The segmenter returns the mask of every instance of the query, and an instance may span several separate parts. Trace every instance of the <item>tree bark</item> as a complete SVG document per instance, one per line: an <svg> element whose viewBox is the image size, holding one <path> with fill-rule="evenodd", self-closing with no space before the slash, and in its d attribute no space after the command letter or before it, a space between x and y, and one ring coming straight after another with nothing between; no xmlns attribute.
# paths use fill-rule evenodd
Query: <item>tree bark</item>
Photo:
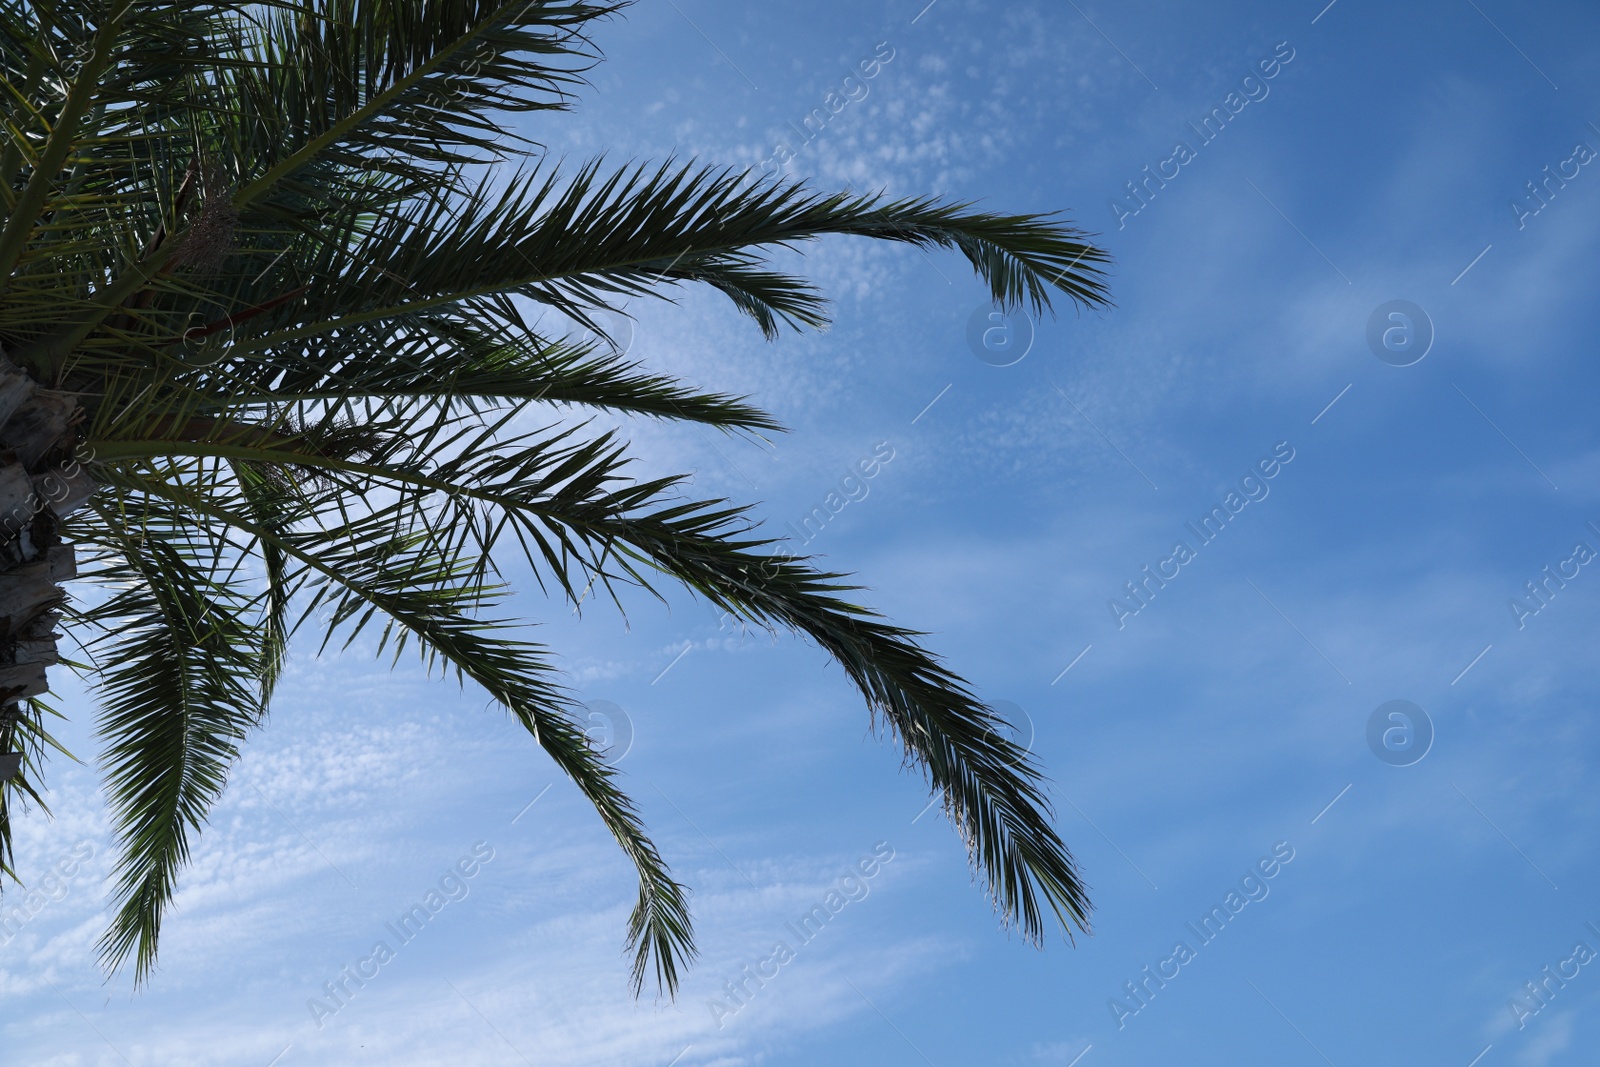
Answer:
<svg viewBox="0 0 1600 1067"><path fill-rule="evenodd" d="M17 725L21 701L48 691L47 668L58 662L56 626L66 594L61 584L77 574L73 547L61 543L61 520L86 502L95 485L74 456L80 412L72 395L44 389L0 352L0 782L15 775L20 759Z"/></svg>

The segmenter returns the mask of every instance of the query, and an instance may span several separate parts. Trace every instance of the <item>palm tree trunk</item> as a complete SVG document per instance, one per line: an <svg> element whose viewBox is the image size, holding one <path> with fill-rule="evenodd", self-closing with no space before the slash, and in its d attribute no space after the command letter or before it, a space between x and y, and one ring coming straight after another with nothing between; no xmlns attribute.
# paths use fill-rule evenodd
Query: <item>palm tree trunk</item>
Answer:
<svg viewBox="0 0 1600 1067"><path fill-rule="evenodd" d="M73 547L60 543L61 520L86 501L95 486L74 455L78 407L72 396L44 389L0 352L0 782L15 774L21 761L17 733L20 700L41 695L48 689L46 669L58 661L55 627L66 595L61 584L76 575Z"/></svg>

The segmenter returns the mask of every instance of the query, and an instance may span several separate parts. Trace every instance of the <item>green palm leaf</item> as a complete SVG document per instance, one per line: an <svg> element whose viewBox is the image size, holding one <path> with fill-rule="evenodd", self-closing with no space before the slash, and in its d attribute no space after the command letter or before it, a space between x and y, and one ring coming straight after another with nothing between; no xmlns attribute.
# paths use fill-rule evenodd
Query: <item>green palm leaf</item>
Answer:
<svg viewBox="0 0 1600 1067"><path fill-rule="evenodd" d="M155 501L108 493L97 509L115 508L120 522L104 527L123 531L111 562L88 577L121 588L81 620L104 633L89 649L105 666L96 680L103 704L99 730L107 743L104 762L114 825L124 848L114 875L115 916L101 943L103 959L114 964L132 955L137 976L143 980L155 960L162 916L190 850L190 835L200 829L209 808L222 791L239 743L265 712L256 680L263 675L260 628L242 584L227 580L225 545L185 514Z"/></svg>
<svg viewBox="0 0 1600 1067"><path fill-rule="evenodd" d="M495 562L519 553L548 592L577 604L597 586L622 607L630 587L658 594L678 584L746 622L802 634L842 665L871 711L940 798L1003 918L1033 940L1086 926L1090 907L1078 867L1053 828L1044 775L964 681L905 630L851 601L858 586L787 552L734 503L687 498L682 478L633 479L621 433L594 431L582 416L590 409L762 434L782 427L745 398L690 386L558 323L597 329L603 314L698 283L721 292L768 337L830 321L823 293L771 264L773 254L838 234L961 254L999 305L1042 313L1061 299L1082 308L1106 307L1108 255L1057 215L1006 215L936 200L830 193L692 162L562 167L507 127L508 114L545 119L566 108L598 54L590 32L624 5L560 0L289 0L181 6L117 0L75 4L0 2L0 346L42 385L76 397L81 410L25 476L62 468L72 445L101 488L87 509L34 522L26 539L0 537L0 570L63 537L98 554L84 575L107 586L103 600L67 616L101 700L102 761L120 851L102 960L147 978L181 870L243 740L264 715L296 632L346 647L365 634L382 655L420 654L429 667L485 690L580 788L634 866L640 889L627 934L635 992L649 977L670 993L695 950L686 898L613 771L589 745L550 652L495 612L506 591ZM0 869L11 872L11 800L40 802L49 707L30 697L0 716L0 744L27 752L25 775L0 788Z"/></svg>

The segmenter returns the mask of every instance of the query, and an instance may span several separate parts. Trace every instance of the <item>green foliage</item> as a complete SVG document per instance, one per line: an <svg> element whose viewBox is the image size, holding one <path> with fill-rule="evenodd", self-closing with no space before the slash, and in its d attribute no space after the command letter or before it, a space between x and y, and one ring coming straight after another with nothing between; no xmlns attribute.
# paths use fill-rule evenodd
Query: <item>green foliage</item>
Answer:
<svg viewBox="0 0 1600 1067"><path fill-rule="evenodd" d="M1073 858L1053 830L1041 772L965 685L904 631L847 599L856 587L757 535L743 507L686 497L684 479L633 480L624 441L566 417L583 407L762 434L782 427L743 398L696 390L593 343L547 334L527 312L552 310L592 327L601 311L695 282L720 290L768 336L829 321L818 290L767 265L766 253L831 234L855 235L959 251L1005 307L1104 306L1106 254L1055 217L991 215L964 204L837 195L691 163L563 168L507 129L507 115L563 110L597 56L587 32L621 5L559 0L317 0L177 5L108 0L64 4L0 2L0 199L0 345L50 386L78 393L86 413L80 450L103 488L66 531L96 554L86 576L109 587L107 599L73 618L102 701L103 766L120 848L103 961L147 977L176 880L241 743L265 713L292 633L314 625L324 645L375 633L381 652L419 651L429 665L481 687L513 715L589 799L639 873L639 899L628 929L635 992L650 975L669 992L695 949L685 898L616 778L589 744L547 652L494 607L505 594L493 561L509 552L528 560L547 590L577 604L586 590L681 584L749 623L804 634L835 658L940 797L1003 917L1037 941L1051 924L1085 928L1089 907ZM45 706L33 702L13 729L31 745L27 773L7 789L36 799ZM9 858L10 815L0 813L0 858Z"/></svg>

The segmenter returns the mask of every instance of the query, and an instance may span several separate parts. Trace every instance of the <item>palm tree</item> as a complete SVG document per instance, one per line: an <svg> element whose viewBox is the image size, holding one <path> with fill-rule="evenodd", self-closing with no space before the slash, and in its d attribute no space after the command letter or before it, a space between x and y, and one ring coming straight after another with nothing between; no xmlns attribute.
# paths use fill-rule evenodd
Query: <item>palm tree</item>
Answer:
<svg viewBox="0 0 1600 1067"><path fill-rule="evenodd" d="M11 802L40 803L52 708L44 699L60 621L81 645L101 707L97 728L118 849L101 963L147 978L179 872L245 738L263 720L292 634L311 621L326 642L376 632L380 650L418 649L430 666L480 686L521 723L590 801L638 871L638 899L627 933L635 995L648 975L669 993L695 949L684 887L674 880L611 769L591 746L548 652L493 612L503 593L491 556L516 551L563 596L676 581L745 623L804 634L837 660L942 802L1003 918L1037 943L1052 923L1085 930L1089 906L1075 861L1054 830L1039 768L1002 733L1003 722L908 632L850 601L855 586L760 535L743 506L684 497L684 478L631 479L625 441L569 417L584 407L758 434L781 427L741 397L698 391L628 360L603 341L550 331L530 314L551 309L591 329L625 300L699 282L721 291L765 332L825 325L826 304L811 284L767 267L763 251L843 233L960 251L1003 306L1045 311L1060 294L1085 307L1105 305L1104 253L1055 216L993 214L935 200L837 194L690 162L563 168L507 126L508 115L565 110L598 55L587 31L626 4L583 0L295 0L171 4L137 0L0 0L5 223L0 236L0 744L20 768L0 792L0 866L12 874ZM60 585L75 577L105 590L74 607ZM547 430L513 431L514 418L548 411Z"/></svg>

